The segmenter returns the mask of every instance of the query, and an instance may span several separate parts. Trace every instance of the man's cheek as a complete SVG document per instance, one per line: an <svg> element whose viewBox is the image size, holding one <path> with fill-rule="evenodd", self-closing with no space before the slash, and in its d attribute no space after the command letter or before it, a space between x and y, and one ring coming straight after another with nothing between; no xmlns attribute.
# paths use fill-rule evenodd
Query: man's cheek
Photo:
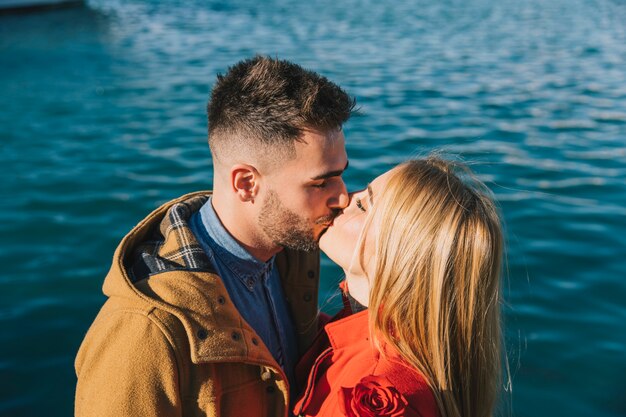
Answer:
<svg viewBox="0 0 626 417"><path fill-rule="evenodd" d="M321 193L312 192L308 192L302 199L303 204L301 215L305 215L306 213L316 211L317 208L322 206L323 199Z"/></svg>

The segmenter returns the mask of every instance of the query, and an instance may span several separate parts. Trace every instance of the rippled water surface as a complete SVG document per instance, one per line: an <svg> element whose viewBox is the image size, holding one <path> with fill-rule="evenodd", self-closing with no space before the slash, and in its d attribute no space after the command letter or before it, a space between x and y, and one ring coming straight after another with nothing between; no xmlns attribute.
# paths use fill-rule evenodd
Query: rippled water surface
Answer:
<svg viewBox="0 0 626 417"><path fill-rule="evenodd" d="M206 142L205 103L216 74L240 59L260 52L293 60L334 80L356 97L362 112L345 126L351 166L345 177L350 188L358 187L403 159L437 149L461 154L497 194L506 222L508 241L505 323L512 386L503 415L526 416L626 416L626 72L626 2L602 0L328 1L205 1L95 0L80 8L15 15L0 15L0 156L5 174L1 184L0 243L0 414L10 416L66 416L72 413L74 383L73 358L85 332L104 300L100 287L119 238L155 206L186 192L211 187L211 163ZM342 273L325 261L322 299L327 298Z"/></svg>

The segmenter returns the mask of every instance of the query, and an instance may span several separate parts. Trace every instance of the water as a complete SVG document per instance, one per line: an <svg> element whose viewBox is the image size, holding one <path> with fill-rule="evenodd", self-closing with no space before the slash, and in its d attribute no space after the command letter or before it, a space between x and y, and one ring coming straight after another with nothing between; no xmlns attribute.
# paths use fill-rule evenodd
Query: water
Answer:
<svg viewBox="0 0 626 417"><path fill-rule="evenodd" d="M206 141L205 103L216 74L238 60L260 52L292 60L328 76L356 96L362 112L345 126L351 166L344 179L354 189L406 158L438 149L461 154L497 194L505 217L508 240L505 317L507 345L513 389L507 397L506 416L626 416L626 260L626 2L614 0L464 0L383 2L370 0L309 2L240 0L224 3L213 1L89 0L86 7L30 14L0 16L0 156L5 174L1 183L0 244L0 416L71 416L75 383L73 361L78 345L104 299L100 288L117 242L132 226L157 205L183 193L211 187L211 163ZM324 261L322 299L327 298L342 273Z"/></svg>

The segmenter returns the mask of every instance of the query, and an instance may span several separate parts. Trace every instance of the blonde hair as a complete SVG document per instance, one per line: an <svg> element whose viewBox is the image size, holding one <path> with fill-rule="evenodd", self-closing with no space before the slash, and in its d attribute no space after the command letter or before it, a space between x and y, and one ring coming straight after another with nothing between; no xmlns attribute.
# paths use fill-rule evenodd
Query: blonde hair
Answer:
<svg viewBox="0 0 626 417"><path fill-rule="evenodd" d="M500 342L500 274L503 240L498 212L488 189L463 166L434 157L403 163L394 169L383 191L376 196L364 230L375 225L375 266L369 299L370 330L379 344L381 340L393 346L405 360L423 374L432 388L442 417L486 417L493 414L501 371Z"/></svg>

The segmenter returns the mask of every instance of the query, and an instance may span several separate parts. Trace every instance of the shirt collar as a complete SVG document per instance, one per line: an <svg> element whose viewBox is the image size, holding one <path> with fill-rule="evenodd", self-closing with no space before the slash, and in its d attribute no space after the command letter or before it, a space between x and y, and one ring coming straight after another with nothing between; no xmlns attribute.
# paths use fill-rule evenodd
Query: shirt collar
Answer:
<svg viewBox="0 0 626 417"><path fill-rule="evenodd" d="M210 197L200 210L201 220L210 238L209 244L215 253L216 257L230 269L248 288L252 287L257 280L264 276L268 276L274 265L275 257L270 258L267 262L263 262L257 259L235 240L233 236L225 229L212 205L212 200Z"/></svg>

